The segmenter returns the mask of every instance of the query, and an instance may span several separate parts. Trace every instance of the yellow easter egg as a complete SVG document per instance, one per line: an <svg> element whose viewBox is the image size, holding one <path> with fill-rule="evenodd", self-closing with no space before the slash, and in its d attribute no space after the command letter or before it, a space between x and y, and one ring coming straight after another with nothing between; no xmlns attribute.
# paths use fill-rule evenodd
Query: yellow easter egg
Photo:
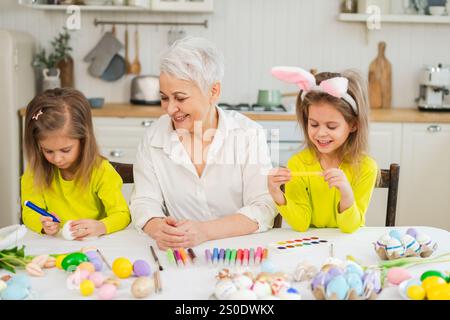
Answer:
<svg viewBox="0 0 450 320"><path fill-rule="evenodd" d="M67 255L60 255L56 258L55 265L58 269L62 269L62 262Z"/></svg>
<svg viewBox="0 0 450 320"><path fill-rule="evenodd" d="M88 262L83 262L77 266L81 270L85 270L89 272L89 274L94 273L95 271L95 267L92 263Z"/></svg>
<svg viewBox="0 0 450 320"><path fill-rule="evenodd" d="M442 284L446 284L446 281L440 277L434 276L430 276L432 277L428 277L422 281L422 286L425 290L428 298L428 295L432 288L438 285Z"/></svg>
<svg viewBox="0 0 450 320"><path fill-rule="evenodd" d="M439 284L432 287L427 294L429 300L450 300L450 284Z"/></svg>
<svg viewBox="0 0 450 320"><path fill-rule="evenodd" d="M122 279L127 278L131 275L133 270L133 266L131 262L127 259L122 257L115 260L114 261L112 267L112 271L113 271L115 275Z"/></svg>
<svg viewBox="0 0 450 320"><path fill-rule="evenodd" d="M424 300L426 295L425 289L421 286L417 285L412 285L408 287L407 291L407 295L410 299L415 300Z"/></svg>
<svg viewBox="0 0 450 320"><path fill-rule="evenodd" d="M92 295L95 289L95 284L90 280L83 280L80 285L80 293L84 296L88 296Z"/></svg>

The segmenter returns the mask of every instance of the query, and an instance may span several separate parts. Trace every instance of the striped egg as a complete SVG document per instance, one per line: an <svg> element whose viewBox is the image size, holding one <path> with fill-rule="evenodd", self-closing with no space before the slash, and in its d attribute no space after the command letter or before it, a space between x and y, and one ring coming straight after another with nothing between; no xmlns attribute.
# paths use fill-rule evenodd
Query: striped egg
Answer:
<svg viewBox="0 0 450 320"><path fill-rule="evenodd" d="M398 230L394 229L395 230L391 230L389 233L389 234L392 238L396 238L397 240L401 241L401 234Z"/></svg>
<svg viewBox="0 0 450 320"><path fill-rule="evenodd" d="M378 239L377 244L376 242L377 247L381 247L385 249L386 249L387 245L391 238L391 236L387 233L383 235L383 236Z"/></svg>
<svg viewBox="0 0 450 320"><path fill-rule="evenodd" d="M398 256L403 256L404 252L404 249L400 241L395 238L391 238L388 243L386 248L386 252L387 256L392 256L396 254L398 254Z"/></svg>
<svg viewBox="0 0 450 320"><path fill-rule="evenodd" d="M415 253L418 253L420 250L420 244L411 236L407 234L403 236L401 240L401 241L406 253L409 250Z"/></svg>
<svg viewBox="0 0 450 320"><path fill-rule="evenodd" d="M417 242L422 246L426 246L431 247L432 245L432 241L430 237L427 234L423 233L418 233L416 237Z"/></svg>

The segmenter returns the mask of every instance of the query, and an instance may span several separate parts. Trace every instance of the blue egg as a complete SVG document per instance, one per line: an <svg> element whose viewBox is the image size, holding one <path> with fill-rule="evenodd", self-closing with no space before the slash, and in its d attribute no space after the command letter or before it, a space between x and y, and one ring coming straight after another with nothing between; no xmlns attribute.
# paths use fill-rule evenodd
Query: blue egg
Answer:
<svg viewBox="0 0 450 320"><path fill-rule="evenodd" d="M27 288L21 285L16 283L14 284L9 284L9 281L8 283L8 287L1 292L1 298L4 300L22 300L28 297L29 292Z"/></svg>
<svg viewBox="0 0 450 320"><path fill-rule="evenodd" d="M359 275L359 277L362 277L364 273L362 267L355 263L349 261L346 267L345 268L345 272L346 274L355 273Z"/></svg>
<svg viewBox="0 0 450 320"><path fill-rule="evenodd" d="M364 291L363 287L363 283L359 274L355 273L349 273L345 275L345 277L350 288L355 290L355 293L359 296L361 296L362 295Z"/></svg>
<svg viewBox="0 0 450 320"><path fill-rule="evenodd" d="M340 269L336 267L333 267L329 269L325 278L325 286L327 286L330 281L334 278L338 276L343 275L343 271Z"/></svg>
<svg viewBox="0 0 450 320"><path fill-rule="evenodd" d="M389 235L393 238L397 239L397 240L401 241L401 237L402 237L401 233L397 230L393 229L395 230L391 230L389 233Z"/></svg>
<svg viewBox="0 0 450 320"><path fill-rule="evenodd" d="M277 271L275 266L270 260L266 260L262 262L261 267L261 271L264 272L271 273L275 273Z"/></svg>
<svg viewBox="0 0 450 320"><path fill-rule="evenodd" d="M90 259L90 261L94 266L96 271L101 271L103 267L103 263L101 259L99 258L93 258L95 259Z"/></svg>
<svg viewBox="0 0 450 320"><path fill-rule="evenodd" d="M29 289L31 288L31 284L30 279L27 275L16 275L12 277L7 283L8 286L15 285L21 286L27 289Z"/></svg>
<svg viewBox="0 0 450 320"><path fill-rule="evenodd" d="M330 298L335 294L338 300L343 300L346 298L348 290L349 290L349 286L344 276L340 275L331 280L328 285L326 289L326 294L328 299L332 299Z"/></svg>

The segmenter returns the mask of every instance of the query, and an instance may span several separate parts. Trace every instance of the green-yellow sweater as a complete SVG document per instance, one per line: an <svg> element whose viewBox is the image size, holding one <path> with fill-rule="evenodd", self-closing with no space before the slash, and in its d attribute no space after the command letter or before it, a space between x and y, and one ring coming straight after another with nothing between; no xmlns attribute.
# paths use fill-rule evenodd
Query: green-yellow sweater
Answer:
<svg viewBox="0 0 450 320"><path fill-rule="evenodd" d="M102 221L106 225L107 234L121 230L127 227L131 220L129 209L121 190L123 182L120 176L107 160L103 160L99 166L93 169L89 184L84 188L77 187L74 181L68 181L63 179L59 170L55 170L54 178L51 184L51 188L41 191L36 190L33 181L33 173L27 167L21 179L22 218L24 223L29 229L41 234L42 225L39 219L40 215L22 204L28 200L49 212L57 214L61 221L61 228L67 220L93 219Z"/></svg>
<svg viewBox="0 0 450 320"><path fill-rule="evenodd" d="M294 230L301 231L306 231L310 226L319 228L323 228L327 227L334 228L338 227L342 232L349 233L356 231L359 227L365 225L365 214L371 198L377 177L378 171L378 167L375 161L368 156L364 156L361 161L358 174L356 174L349 163L342 163L339 168L344 172L353 190L355 201L351 207L339 214L339 204L341 196L340 191L334 187L330 189L328 184L322 176L300 177L294 177L285 187L286 206L277 206L279 212L287 222ZM292 171L323 171L319 162L313 152L309 149L305 149L291 158L288 163L288 168Z"/></svg>

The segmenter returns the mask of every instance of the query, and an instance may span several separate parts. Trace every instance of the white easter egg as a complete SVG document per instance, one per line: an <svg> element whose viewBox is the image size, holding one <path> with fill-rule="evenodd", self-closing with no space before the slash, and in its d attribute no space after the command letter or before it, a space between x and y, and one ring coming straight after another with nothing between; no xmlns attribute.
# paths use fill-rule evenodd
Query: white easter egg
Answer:
<svg viewBox="0 0 450 320"><path fill-rule="evenodd" d="M390 240L391 240L391 235L390 237L389 233L387 233L385 234L378 239L377 244L378 246L383 247L385 248Z"/></svg>
<svg viewBox="0 0 450 320"><path fill-rule="evenodd" d="M256 294L252 291L247 289L242 289L244 290L239 290L230 295L229 298L231 300L256 300L257 298Z"/></svg>
<svg viewBox="0 0 450 320"><path fill-rule="evenodd" d="M407 234L403 236L401 240L403 246L405 250L410 250L417 253L418 252L420 251L420 244L411 236Z"/></svg>
<svg viewBox="0 0 450 320"><path fill-rule="evenodd" d="M427 246L431 246L432 242L430 237L427 234L420 232L416 237L417 242L422 246L427 245Z"/></svg>
<svg viewBox="0 0 450 320"><path fill-rule="evenodd" d="M253 286L252 289L258 298L262 298L263 297L272 295L272 291L271 287L269 283L265 281L256 281Z"/></svg>
<svg viewBox="0 0 450 320"><path fill-rule="evenodd" d="M233 278L233 282L239 290L240 289L250 289L253 284L253 281L248 277L244 275L238 275L237 277Z"/></svg>
<svg viewBox="0 0 450 320"><path fill-rule="evenodd" d="M386 252L388 256L392 256L393 255L396 253L400 256L402 256L404 253L404 249L400 241L395 238L391 238L388 243L386 248Z"/></svg>
<svg viewBox="0 0 450 320"><path fill-rule="evenodd" d="M70 230L71 225L72 221L73 220L68 220L64 225L62 229L62 234L63 238L70 241L70 240L74 240L75 238Z"/></svg>
<svg viewBox="0 0 450 320"><path fill-rule="evenodd" d="M224 300L228 299L230 295L234 294L238 290L234 283L230 280L228 279L227 279L217 282L215 289L215 294L216 298L220 300Z"/></svg>

